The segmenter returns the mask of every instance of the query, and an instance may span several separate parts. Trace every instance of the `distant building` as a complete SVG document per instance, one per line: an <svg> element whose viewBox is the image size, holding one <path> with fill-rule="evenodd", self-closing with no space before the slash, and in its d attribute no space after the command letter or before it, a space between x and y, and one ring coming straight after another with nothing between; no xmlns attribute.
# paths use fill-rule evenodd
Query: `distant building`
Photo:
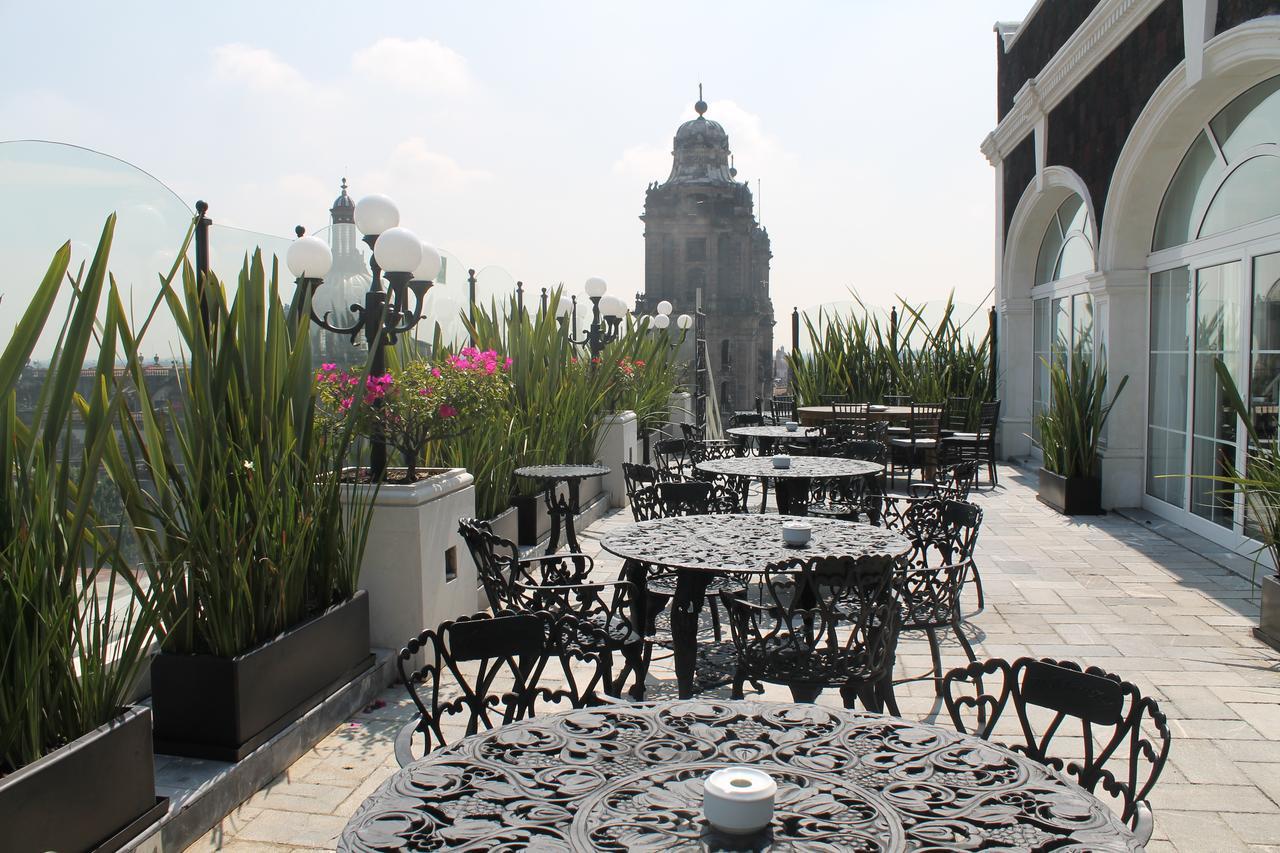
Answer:
<svg viewBox="0 0 1280 853"><path fill-rule="evenodd" d="M791 370L787 360L788 352L785 347L779 346L776 351L773 358L773 381L775 393L785 394L791 380Z"/></svg>
<svg viewBox="0 0 1280 853"><path fill-rule="evenodd" d="M645 300L651 306L664 299L673 302L676 314L694 312L697 291L702 292L702 308L706 315L704 337L721 407L727 410L750 408L756 396L771 396L773 385L773 308L769 296L770 238L754 217L752 193L747 185L736 180L727 134L719 123L704 118L708 105L700 99L694 106L699 116L679 126L674 139L672 170L665 182L648 186L642 220L645 225Z"/></svg>
<svg viewBox="0 0 1280 853"><path fill-rule="evenodd" d="M351 327L356 319L350 305L363 305L366 292L371 284L372 276L366 259L361 235L354 223L354 203L347 192L347 180L342 178L340 193L330 210L331 224L328 237L334 263L323 284L317 291L313 300L313 309L316 315L323 318L327 312L329 321L337 327ZM367 356L367 348L362 334L353 345L349 336L338 335L313 325L310 332L313 364L331 362L346 366L363 364Z"/></svg>
<svg viewBox="0 0 1280 853"><path fill-rule="evenodd" d="M1219 358L1233 375L1261 441L1275 441L1280 403L1280 18L1275 0L1076 0L1037 3L1023 22L997 25L997 125L981 146L995 168L1000 395L1003 400L1001 442L1005 455L1037 457L1034 416L1048 403L1048 376L1043 361L1066 347L1086 347L1107 360L1112 385L1130 377L1109 421L1101 469L1105 507L1142 507L1233 549L1248 553L1258 547L1242 503L1231 500L1209 476L1245 468L1249 442L1213 366Z"/></svg>

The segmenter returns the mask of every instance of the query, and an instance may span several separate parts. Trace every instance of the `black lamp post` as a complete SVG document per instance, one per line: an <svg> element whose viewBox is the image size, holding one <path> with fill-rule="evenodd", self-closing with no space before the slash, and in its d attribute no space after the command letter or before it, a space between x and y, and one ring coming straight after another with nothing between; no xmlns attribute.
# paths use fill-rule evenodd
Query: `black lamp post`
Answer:
<svg viewBox="0 0 1280 853"><path fill-rule="evenodd" d="M399 336L412 330L421 318L425 298L439 272L441 264L439 253L407 229L399 227L399 212L392 200L380 195L371 195L361 199L355 206L354 221L371 251L370 264L372 280L362 305L354 304L349 307L357 319L348 327L336 326L329 321L330 311L319 317L309 305L332 265L332 255L328 245L317 237L306 237L301 225L296 230L298 238L289 248L286 259L298 285L293 308L295 320L299 324L308 318L302 313L306 305L311 322L328 331L349 336L353 344L362 333L371 353L370 376L379 377L386 375L385 347L395 344ZM382 480L386 470L387 454L385 438L375 433L371 441L370 474L374 482Z"/></svg>
<svg viewBox="0 0 1280 853"><path fill-rule="evenodd" d="M593 361L599 359L605 347L616 340L619 336L621 324L626 312L626 305L617 296L606 295L607 284L603 278L593 277L587 280L584 288L592 303L592 323L582 337L578 339L576 325L576 297L572 300L570 313L574 325L572 331L566 331L566 336L572 345L588 347ZM565 322L567 318L562 316L560 321Z"/></svg>

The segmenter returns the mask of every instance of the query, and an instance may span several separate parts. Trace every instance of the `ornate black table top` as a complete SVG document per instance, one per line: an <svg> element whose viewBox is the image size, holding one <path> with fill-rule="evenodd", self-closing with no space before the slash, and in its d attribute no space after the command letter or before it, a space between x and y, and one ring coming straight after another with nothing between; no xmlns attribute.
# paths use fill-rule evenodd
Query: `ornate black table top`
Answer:
<svg viewBox="0 0 1280 853"><path fill-rule="evenodd" d="M747 849L869 851L998 849L1002 850L1117 851L1141 849L1123 823L1102 802L1028 758L943 727L825 707L737 700L693 700L610 706L546 715L468 737L399 771L362 804L343 831L339 851L428 850L446 848L529 850ZM773 823L762 835L744 839L725 838L709 828L701 816L702 779L727 764L749 764L771 773L779 784Z"/></svg>
<svg viewBox="0 0 1280 853"><path fill-rule="evenodd" d="M822 434L819 430L811 428L799 428L793 431L787 429L783 426L746 426L729 428L724 431L728 434L741 437L806 441L821 438Z"/></svg>
<svg viewBox="0 0 1280 853"><path fill-rule="evenodd" d="M554 482L585 479L609 474L611 469L607 466L596 464L568 464L564 465L538 465L521 467L514 471L514 475L531 479Z"/></svg>
<svg viewBox="0 0 1280 853"><path fill-rule="evenodd" d="M896 532L867 524L834 519L808 518L799 519L775 514L717 514L676 517L635 523L615 530L604 537L600 543L604 549L620 557L654 565L695 570L762 571L770 564L796 557L826 556L901 555L910 551L910 541ZM811 525L811 541L803 547L787 546L782 539L782 523L788 520L802 520Z"/></svg>
<svg viewBox="0 0 1280 853"><path fill-rule="evenodd" d="M718 475L745 477L831 479L870 475L883 471L883 466L876 463L840 457L814 456L792 456L790 468L774 468L770 457L753 457L749 456L724 459L710 459L697 464L697 470Z"/></svg>

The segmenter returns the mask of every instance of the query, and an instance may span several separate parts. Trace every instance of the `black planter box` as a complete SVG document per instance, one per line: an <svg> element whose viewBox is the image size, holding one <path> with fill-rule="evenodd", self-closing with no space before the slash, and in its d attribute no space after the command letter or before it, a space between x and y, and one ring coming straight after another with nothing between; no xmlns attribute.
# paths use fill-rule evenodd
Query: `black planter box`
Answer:
<svg viewBox="0 0 1280 853"><path fill-rule="evenodd" d="M7 776L0 778L0 848L15 853L98 851L105 853L118 850L166 813L169 800L156 797L150 710L131 706L117 718Z"/></svg>
<svg viewBox="0 0 1280 853"><path fill-rule="evenodd" d="M512 495L511 504L517 510L518 528L518 544L522 546L536 545L538 541L538 525L539 517L538 510L542 495Z"/></svg>
<svg viewBox="0 0 1280 853"><path fill-rule="evenodd" d="M199 655L160 654L152 661L151 674L156 752L234 762L240 760L370 666L368 594L361 589L355 596L252 650L234 658Z"/></svg>
<svg viewBox="0 0 1280 853"><path fill-rule="evenodd" d="M1280 652L1280 576L1274 575L1268 575L1262 579L1261 607L1259 625L1254 631L1255 637Z"/></svg>
<svg viewBox="0 0 1280 853"><path fill-rule="evenodd" d="M1038 499L1061 513L1069 515L1101 515L1101 483L1098 477L1064 477L1040 467L1038 485Z"/></svg>

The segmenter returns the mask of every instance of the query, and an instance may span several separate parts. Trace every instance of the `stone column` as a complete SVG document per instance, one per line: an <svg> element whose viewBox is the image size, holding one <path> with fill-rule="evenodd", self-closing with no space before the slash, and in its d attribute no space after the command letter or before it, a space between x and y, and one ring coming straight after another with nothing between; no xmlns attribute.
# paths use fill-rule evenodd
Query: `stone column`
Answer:
<svg viewBox="0 0 1280 853"><path fill-rule="evenodd" d="M1109 379L1108 400L1126 374L1129 378L1111 413L1103 438L1101 470L1103 508L1140 507L1145 489L1145 455L1147 428L1146 420L1149 306L1147 293L1148 275L1145 270L1117 270L1090 276L1090 288L1095 307L1096 333L1101 335L1100 345L1105 348Z"/></svg>
<svg viewBox="0 0 1280 853"><path fill-rule="evenodd" d="M628 505L622 466L623 462L632 463L639 461L640 453L637 428L639 420L633 411L622 411L608 416L604 419L597 462L610 467L610 473L603 478L602 487L610 492L610 506L620 508Z"/></svg>

